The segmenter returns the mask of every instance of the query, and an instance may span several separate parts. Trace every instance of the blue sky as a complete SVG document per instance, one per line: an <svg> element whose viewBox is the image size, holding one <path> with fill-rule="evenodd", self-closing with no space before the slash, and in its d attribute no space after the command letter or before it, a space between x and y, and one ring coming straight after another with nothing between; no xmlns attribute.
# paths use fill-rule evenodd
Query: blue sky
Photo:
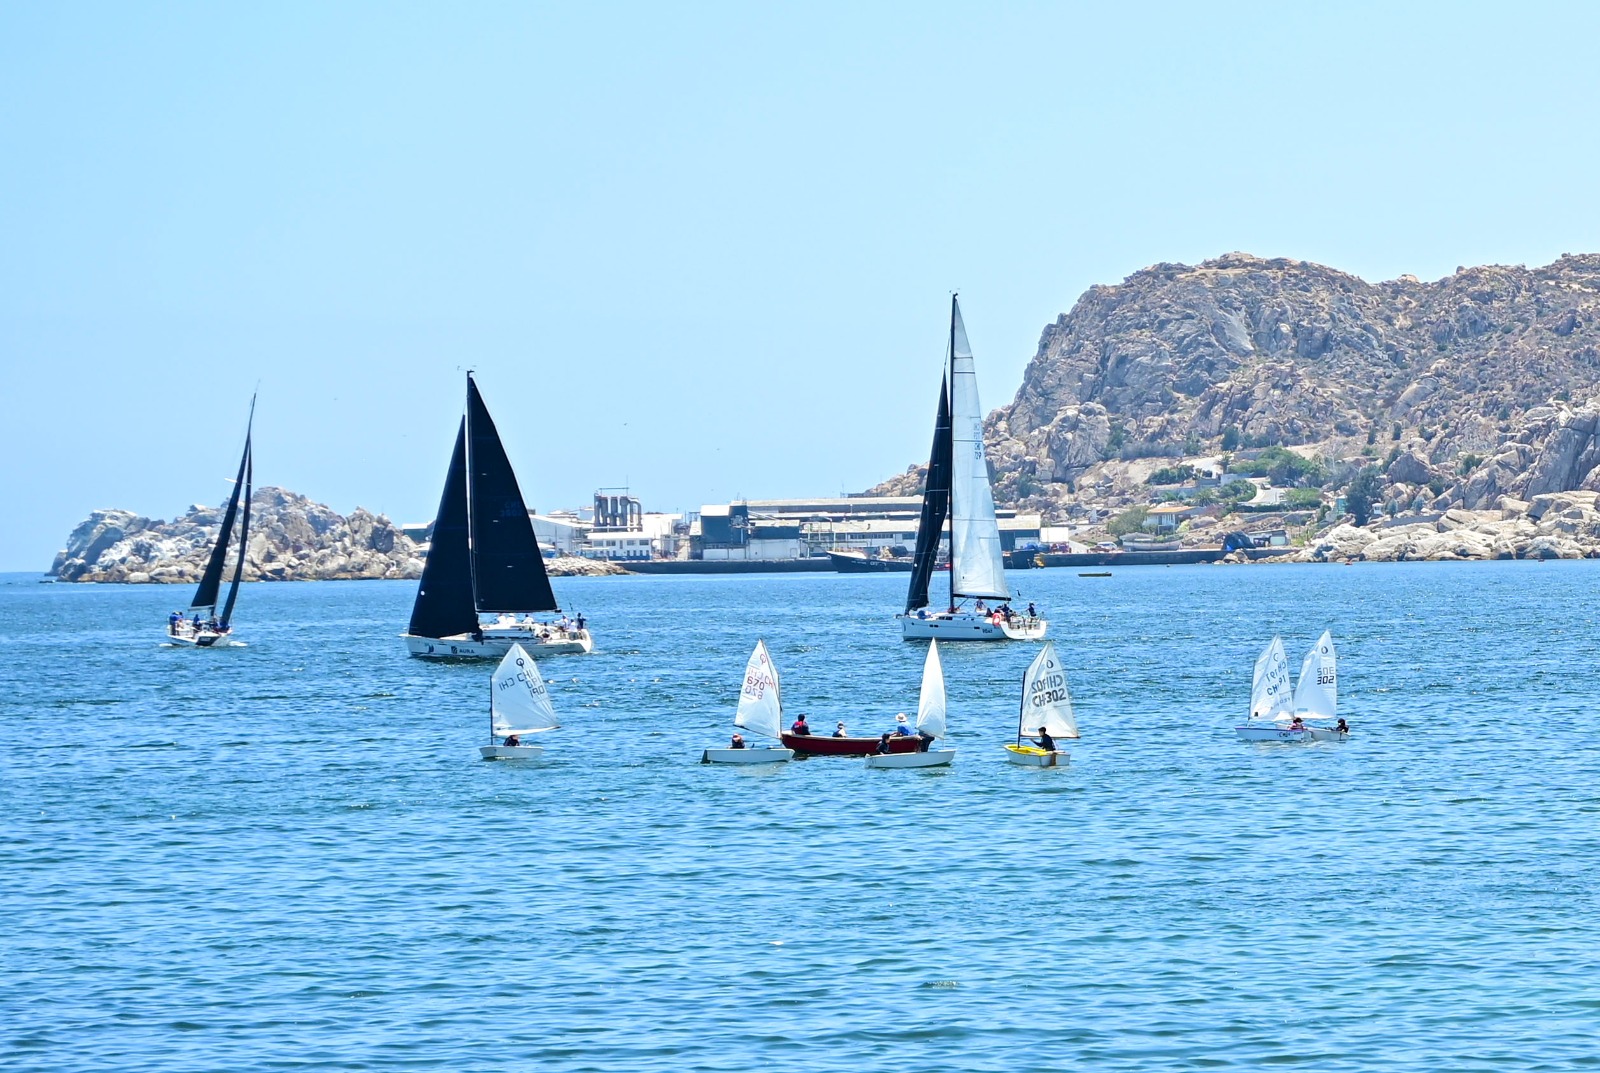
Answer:
<svg viewBox="0 0 1600 1073"><path fill-rule="evenodd" d="M260 382L255 475L348 512L358 504L408 522L432 516L471 366L536 509L586 505L595 487L629 485L649 509L689 509L725 499L834 494L871 485L925 455L951 289L960 289L986 407L1009 401L1047 323L1086 289L1159 261L1196 261L1232 250L1317 260L1376 281L1408 272L1433 279L1472 263L1544 263L1567 251L1600 251L1598 8L1575 5L948 5L114 4L0 5L0 503L0 569L41 569L89 509L116 506L163 518L226 495L251 390Z"/></svg>

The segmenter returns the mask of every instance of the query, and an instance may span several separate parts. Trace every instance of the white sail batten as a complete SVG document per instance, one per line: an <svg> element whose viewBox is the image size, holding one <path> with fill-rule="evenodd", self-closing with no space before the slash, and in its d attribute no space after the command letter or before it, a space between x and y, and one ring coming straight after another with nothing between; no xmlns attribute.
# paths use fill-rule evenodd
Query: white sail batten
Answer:
<svg viewBox="0 0 1600 1073"><path fill-rule="evenodd" d="M1281 637L1275 636L1256 661L1253 674L1251 701L1249 717L1253 719L1269 719L1288 714L1294 706L1287 659Z"/></svg>
<svg viewBox="0 0 1600 1073"><path fill-rule="evenodd" d="M518 735L554 729L559 725L547 688L533 660L519 644L514 644L497 667L492 684L491 723L492 733L497 736Z"/></svg>
<svg viewBox="0 0 1600 1073"><path fill-rule="evenodd" d="M950 403L952 427L951 536L951 584L953 596L1011 599L1004 576L1004 564L982 433L982 412L978 394L974 362L957 303L952 302Z"/></svg>
<svg viewBox="0 0 1600 1073"><path fill-rule="evenodd" d="M779 680L764 641L758 640L747 664L736 715L734 721L736 725L761 735L776 739L781 736L781 705Z"/></svg>
<svg viewBox="0 0 1600 1073"><path fill-rule="evenodd" d="M1019 717L1019 736L1035 734L1042 725L1053 738L1080 738L1072 706L1067 679L1052 642L1047 642L1026 670L1023 680L1021 711Z"/></svg>
<svg viewBox="0 0 1600 1073"><path fill-rule="evenodd" d="M947 707L945 683L936 639L930 643L923 671L916 723L917 729L935 738L942 738L947 734L946 715Z"/></svg>
<svg viewBox="0 0 1600 1073"><path fill-rule="evenodd" d="M1294 713L1304 718L1333 719L1337 713L1337 658L1330 632L1325 631L1313 648L1308 651L1303 661L1294 695Z"/></svg>

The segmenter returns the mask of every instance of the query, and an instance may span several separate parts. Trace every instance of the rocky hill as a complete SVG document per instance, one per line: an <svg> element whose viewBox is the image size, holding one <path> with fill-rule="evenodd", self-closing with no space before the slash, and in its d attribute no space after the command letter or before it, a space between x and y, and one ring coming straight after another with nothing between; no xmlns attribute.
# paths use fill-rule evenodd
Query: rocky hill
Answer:
<svg viewBox="0 0 1600 1073"><path fill-rule="evenodd" d="M989 415L986 425L997 500L1061 518L1075 500L1139 500L1150 465L1134 468L1135 461L1209 455L1267 445L1290 446L1328 461L1331 488L1369 466L1381 475L1380 501L1408 510L1494 509L1503 495L1526 501L1549 492L1600 487L1600 255L1565 256L1551 265L1466 267L1435 283L1407 277L1375 284L1317 264L1234 253L1194 266L1162 263L1135 273L1118 285L1093 287L1045 330L1014 401ZM916 467L879 487L902 492L918 485Z"/></svg>
<svg viewBox="0 0 1600 1073"><path fill-rule="evenodd" d="M246 580L416 579L420 576L426 549L399 532L387 517L359 508L346 517L303 496L275 487L263 487L253 493L251 530L244 575ZM70 533L66 548L58 553L49 573L63 581L197 584L221 525L222 507L194 506L182 517L169 522L140 516L124 510L96 510ZM613 564L564 556L546 565L552 575L623 573Z"/></svg>

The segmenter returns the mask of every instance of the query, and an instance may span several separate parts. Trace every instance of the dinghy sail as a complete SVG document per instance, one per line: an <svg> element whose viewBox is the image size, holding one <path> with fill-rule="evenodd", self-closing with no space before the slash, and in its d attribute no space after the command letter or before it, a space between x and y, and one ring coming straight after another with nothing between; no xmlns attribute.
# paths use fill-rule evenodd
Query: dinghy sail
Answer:
<svg viewBox="0 0 1600 1073"><path fill-rule="evenodd" d="M547 687L532 657L514 642L492 676L490 691L490 744L479 749L483 759L526 759L539 757L544 750L541 746L522 744L522 736L559 728L559 723Z"/></svg>
<svg viewBox="0 0 1600 1073"><path fill-rule="evenodd" d="M746 665L734 722L736 726L762 737L777 740L782 738L782 709L778 674L763 639L758 641ZM741 747L714 748L703 750L702 763L728 763L749 764L787 761L793 757L794 750L779 746L757 746L746 743Z"/></svg>
<svg viewBox="0 0 1600 1073"><path fill-rule="evenodd" d="M186 619L176 615L169 618L169 638L171 642L199 647L212 647L229 635L248 547L253 483L253 458L252 447L253 413L256 400L253 394L250 408L243 450L231 493L224 511L218 538L211 551L204 573L189 606ZM231 547L237 548L232 576L220 616L217 610L228 553ZM236 520L239 526L237 540L233 537Z"/></svg>
<svg viewBox="0 0 1600 1073"><path fill-rule="evenodd" d="M405 639L411 655L435 658L492 658L506 653L515 642L544 654L592 651L592 640L582 620L534 621L533 615L559 612L524 500L496 428L472 376L468 372L466 410L459 427L419 587ZM480 613L498 616L488 624L480 623Z"/></svg>
<svg viewBox="0 0 1600 1073"><path fill-rule="evenodd" d="M1040 744L1024 744L1042 728L1054 740L1080 738L1071 701L1068 682L1052 642L1047 642L1023 674L1017 738L1014 744L1007 745L1008 760L1019 765L1047 767L1063 766L1069 762L1069 755L1065 750L1043 748Z"/></svg>
<svg viewBox="0 0 1600 1073"><path fill-rule="evenodd" d="M1039 617L981 611L982 600L1009 602L1012 596L1004 576L1004 562L982 433L983 416L977 389L975 365L957 300L953 294L946 368L942 383L912 572L905 609L899 617L905 639L936 638L955 640L1041 639L1048 624ZM948 527L950 591L948 609L928 615L929 588L946 523ZM978 602L971 611L959 608L966 599Z"/></svg>

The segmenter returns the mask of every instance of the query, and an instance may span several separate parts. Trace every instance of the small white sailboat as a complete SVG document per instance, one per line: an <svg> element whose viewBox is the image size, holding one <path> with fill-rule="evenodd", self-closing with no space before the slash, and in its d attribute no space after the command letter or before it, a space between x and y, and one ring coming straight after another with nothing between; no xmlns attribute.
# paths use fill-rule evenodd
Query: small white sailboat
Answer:
<svg viewBox="0 0 1600 1073"><path fill-rule="evenodd" d="M738 706L734 720L736 726L767 738L782 739L782 710L778 675L763 640L758 641L746 665ZM789 761L795 752L783 746L756 746L747 744L742 747L707 748L702 752L702 763L755 764Z"/></svg>
<svg viewBox="0 0 1600 1073"><path fill-rule="evenodd" d="M479 748L483 760L539 758L544 752L543 746L522 744L523 736L558 728L559 724L545 684L532 657L517 642L513 644L496 669L491 682L490 725L490 744Z"/></svg>
<svg viewBox="0 0 1600 1073"><path fill-rule="evenodd" d="M1022 683L1017 741L1006 746L1008 762L1024 766L1059 767L1068 765L1069 753L1060 749L1047 749L1039 744L1024 744L1024 740L1042 730L1053 740L1079 738L1067 679L1052 642L1046 642L1044 648L1033 660L1025 672Z"/></svg>
<svg viewBox="0 0 1600 1073"><path fill-rule="evenodd" d="M166 644L200 648L223 647L243 644L231 639L232 617L242 579L250 532L253 473L252 431L255 400L252 396L243 451L231 493L223 515L217 540L213 547L200 583L191 602L188 619L178 611L169 616ZM231 544L237 549L230 585L219 616L218 607L226 559ZM236 518L239 526L235 538Z"/></svg>
<svg viewBox="0 0 1600 1073"><path fill-rule="evenodd" d="M931 642L925 659L915 726L918 733L932 739L943 738L947 732L947 702L944 678L936 640ZM874 768L918 768L951 765L956 755L955 749L934 749L930 747L922 751L877 753L865 757L866 766Z"/></svg>
<svg viewBox="0 0 1600 1073"><path fill-rule="evenodd" d="M1008 605L1012 595L1004 576L1004 560L983 441L983 415L978 396L974 361L956 297L952 296L947 365L942 385L905 610L898 617L904 639L983 640L1038 640L1044 637L1048 622L1035 614L1014 612ZM950 595L947 609L928 612L929 584L936 569L939 547L948 522ZM983 600L1000 601L996 607L984 608Z"/></svg>
<svg viewBox="0 0 1600 1073"><path fill-rule="evenodd" d="M1276 635L1254 663L1249 722L1235 728L1238 738L1248 741L1285 741L1294 742L1306 740L1306 730L1291 727L1293 703L1286 653L1281 638Z"/></svg>
<svg viewBox="0 0 1600 1073"><path fill-rule="evenodd" d="M1294 696L1294 717L1303 721L1309 739L1315 741L1342 741L1348 737L1348 728L1337 716L1337 656L1330 631L1325 631L1303 660Z"/></svg>

